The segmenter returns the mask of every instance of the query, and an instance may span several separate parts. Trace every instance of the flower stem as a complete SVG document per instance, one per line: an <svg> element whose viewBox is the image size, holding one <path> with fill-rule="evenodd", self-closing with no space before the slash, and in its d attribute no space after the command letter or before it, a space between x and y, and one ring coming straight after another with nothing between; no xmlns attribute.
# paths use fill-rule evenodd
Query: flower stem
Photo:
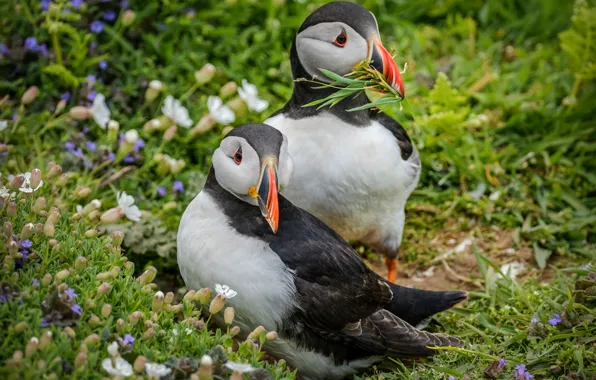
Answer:
<svg viewBox="0 0 596 380"><path fill-rule="evenodd" d="M62 66L63 66L63 62L62 57L61 50L57 34L55 31L53 34L52 32L52 42L57 63Z"/></svg>

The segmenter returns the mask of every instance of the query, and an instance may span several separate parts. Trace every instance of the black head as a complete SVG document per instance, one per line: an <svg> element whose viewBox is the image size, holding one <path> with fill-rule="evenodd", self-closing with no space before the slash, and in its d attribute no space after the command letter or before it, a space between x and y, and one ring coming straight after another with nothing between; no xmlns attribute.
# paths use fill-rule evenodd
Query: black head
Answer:
<svg viewBox="0 0 596 380"><path fill-rule="evenodd" d="M291 53L291 60L294 79L302 78L309 79L316 77L319 81L331 81L321 73L319 69L326 69L340 75L346 75L358 64L365 60L372 60L371 66L383 74L391 85L403 96L404 90L401 75L391 55L382 45L375 16L369 11L359 5L347 2L332 2L321 7L308 16L300 28L293 42ZM299 82L295 85L301 94L296 94L294 101L308 101L327 96L328 92L315 89L313 85Z"/></svg>
<svg viewBox="0 0 596 380"><path fill-rule="evenodd" d="M259 207L275 233L277 231L278 219L278 192L287 185L293 173L293 160L288 153L286 137L279 131L265 124L245 124L237 127L227 134L214 153L212 158L214 175L219 185L224 189L238 198L246 202Z"/></svg>

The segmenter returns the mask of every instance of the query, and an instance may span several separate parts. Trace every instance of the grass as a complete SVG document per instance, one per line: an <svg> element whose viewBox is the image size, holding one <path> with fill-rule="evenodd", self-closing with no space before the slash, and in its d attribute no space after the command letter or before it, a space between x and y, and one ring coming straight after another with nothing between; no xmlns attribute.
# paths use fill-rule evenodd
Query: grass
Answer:
<svg viewBox="0 0 596 380"><path fill-rule="evenodd" d="M46 12L38 1L10 1L0 4L0 29L0 122L0 180L16 197L2 200L0 244L2 296L0 307L0 372L10 378L104 378L103 360L110 357L107 345L117 341L120 355L143 373L142 360L166 364L180 375L201 372L199 361L209 354L215 361L201 370L226 378L232 374L221 365L228 360L266 369L276 379L296 377L283 363L260 361L265 333L237 346L230 331L208 329L210 297L182 288L175 260L175 235L181 213L200 189L213 151L230 125L262 120L290 98L292 83L288 52L293 35L306 16L321 2L228 0L206 2L192 11L190 2L85 2L78 10L69 1L53 1ZM432 359L409 362L389 361L363 374L360 378L403 379L483 378L486 370L493 378L514 379L514 368L523 363L536 378L588 379L596 376L593 279L586 279L596 256L595 163L596 119L594 78L596 14L594 2L490 1L361 1L376 14L385 47L396 52L397 65L409 64L404 77L407 95L404 107L389 106L382 109L402 122L422 155L422 181L410 200L401 260L406 273L428 268L451 241L472 235L474 243L467 252L477 269L469 273L457 266L458 256L446 260L454 271L475 283L469 301L438 317L443 330L466 339L465 350L444 352ZM244 78L255 85L271 106L263 112L250 111L235 90ZM164 117L161 110L167 94L181 100L194 123L188 130ZM104 129L85 113L95 93L105 94L113 123ZM518 281L499 276L505 247L516 253L506 261L522 261L533 268ZM208 97L217 95L237 114L234 123L218 123L207 106ZM7 176L31 171L39 167L44 185L29 194ZM142 214L138 223L115 211L118 191L132 195ZM501 233L511 237L508 247L486 242L502 239ZM160 80L163 87L147 91L151 80ZM136 340L131 345L122 340L128 334ZM500 358L508 362L503 368L495 364Z"/></svg>

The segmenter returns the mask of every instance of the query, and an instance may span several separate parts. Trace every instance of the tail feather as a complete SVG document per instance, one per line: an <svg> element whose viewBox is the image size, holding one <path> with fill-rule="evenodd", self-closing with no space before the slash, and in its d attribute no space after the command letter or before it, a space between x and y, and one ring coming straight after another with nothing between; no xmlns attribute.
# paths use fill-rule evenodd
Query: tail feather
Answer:
<svg viewBox="0 0 596 380"><path fill-rule="evenodd" d="M423 325L432 315L448 309L467 298L467 293L459 291L429 291L400 286L388 282L393 293L393 297L391 303L385 307L394 314L414 326Z"/></svg>

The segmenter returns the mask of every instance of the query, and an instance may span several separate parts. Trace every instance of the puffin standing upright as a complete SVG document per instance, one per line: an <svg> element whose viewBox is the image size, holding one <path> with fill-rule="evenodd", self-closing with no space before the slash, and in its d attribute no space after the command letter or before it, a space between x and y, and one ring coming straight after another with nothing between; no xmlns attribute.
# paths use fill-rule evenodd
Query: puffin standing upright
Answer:
<svg viewBox="0 0 596 380"><path fill-rule="evenodd" d="M401 244L405 218L405 202L418 183L421 166L419 155L402 126L390 117L375 110L347 111L370 102L365 93L355 98L348 98L330 108L305 107L309 102L326 97L337 90L320 88L312 83L300 81L295 83L291 99L284 107L264 122L282 132L289 140L288 148L295 161L294 179L283 195L291 201L321 219L347 240L357 240L374 247L385 255L389 281L396 281L397 255ZM291 64L294 79L315 77L321 81L330 81L318 69L326 69L340 75L348 74L355 65L366 59L372 60L371 65L385 76L387 81L404 97L404 86L400 73L392 57L382 45L375 16L363 7L349 2L333 2L320 7L306 19L296 34L291 50Z"/></svg>
<svg viewBox="0 0 596 380"><path fill-rule="evenodd" d="M279 339L266 343L265 349L298 369L303 379L340 379L387 356L410 357L430 356L436 352L428 346L459 346L462 342L455 337L421 331L411 326L435 313L450 307L466 297L462 292L431 292L401 287L384 280L367 267L348 243L324 223L278 194L279 190L288 187L294 165L288 150L288 141L280 132L264 124L238 126L224 138L213 156L213 163L204 188L189 205L181 220L178 235L178 262L181 274L187 286L193 289L224 284L237 291L237 295L228 301L235 307L235 320L244 335L260 325L279 334Z"/></svg>

